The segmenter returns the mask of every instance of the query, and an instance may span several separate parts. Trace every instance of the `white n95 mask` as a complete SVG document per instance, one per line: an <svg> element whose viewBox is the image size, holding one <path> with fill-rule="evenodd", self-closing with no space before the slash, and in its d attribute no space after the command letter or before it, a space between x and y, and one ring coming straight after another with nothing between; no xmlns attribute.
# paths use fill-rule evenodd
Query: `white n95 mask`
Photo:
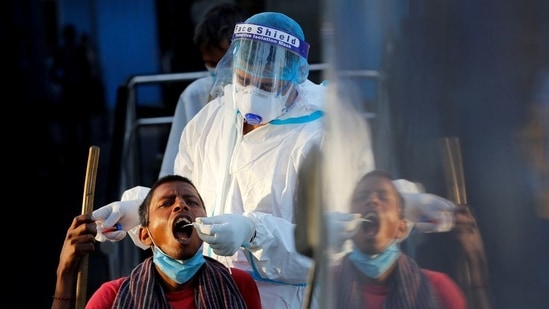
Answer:
<svg viewBox="0 0 549 309"><path fill-rule="evenodd" d="M248 123L254 125L261 124L265 124L281 116L287 111L286 102L291 91L288 88L284 95L280 92L271 92L260 89L254 86L242 86L235 82L234 84L233 97L235 104L239 111L245 118Z"/></svg>

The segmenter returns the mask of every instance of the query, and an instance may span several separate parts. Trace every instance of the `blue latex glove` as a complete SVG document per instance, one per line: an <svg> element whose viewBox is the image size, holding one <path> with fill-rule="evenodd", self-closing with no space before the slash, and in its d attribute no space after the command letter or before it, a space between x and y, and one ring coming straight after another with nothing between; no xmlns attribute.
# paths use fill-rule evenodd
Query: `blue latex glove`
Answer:
<svg viewBox="0 0 549 309"><path fill-rule="evenodd" d="M235 254L240 247L247 247L251 241L255 233L255 224L253 220L243 215L231 214L225 214L216 216L196 218L194 226L198 233L198 235L204 242L208 243L213 250L215 254L222 256L231 256Z"/></svg>

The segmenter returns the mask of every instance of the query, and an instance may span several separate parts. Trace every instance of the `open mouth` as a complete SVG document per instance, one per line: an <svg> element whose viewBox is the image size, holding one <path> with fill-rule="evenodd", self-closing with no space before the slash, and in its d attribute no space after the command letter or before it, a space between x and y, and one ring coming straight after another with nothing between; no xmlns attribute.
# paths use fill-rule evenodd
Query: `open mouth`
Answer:
<svg viewBox="0 0 549 309"><path fill-rule="evenodd" d="M362 218L364 219L360 227L366 234L370 236L374 236L378 233L379 229L379 219L377 213L373 212L365 214Z"/></svg>
<svg viewBox="0 0 549 309"><path fill-rule="evenodd" d="M189 216L184 216L184 215L175 219L173 226L173 232L174 236L178 239L185 240L190 238L193 232L193 226L190 224L193 222L193 218Z"/></svg>

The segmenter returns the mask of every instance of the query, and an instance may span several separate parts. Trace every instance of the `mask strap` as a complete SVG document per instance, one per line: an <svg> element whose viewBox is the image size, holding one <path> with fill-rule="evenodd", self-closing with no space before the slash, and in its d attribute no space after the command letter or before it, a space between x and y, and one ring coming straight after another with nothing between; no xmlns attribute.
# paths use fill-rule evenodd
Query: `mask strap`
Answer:
<svg viewBox="0 0 549 309"><path fill-rule="evenodd" d="M145 227L145 228L148 232L152 242L154 246L155 247L161 251L164 252L159 248L161 247L157 246L152 236L152 234L148 228L149 227Z"/></svg>

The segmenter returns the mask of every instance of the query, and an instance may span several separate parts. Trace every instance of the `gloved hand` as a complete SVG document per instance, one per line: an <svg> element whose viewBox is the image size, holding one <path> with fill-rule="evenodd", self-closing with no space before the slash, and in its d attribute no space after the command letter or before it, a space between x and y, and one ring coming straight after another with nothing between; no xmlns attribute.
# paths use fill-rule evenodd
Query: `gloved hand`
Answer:
<svg viewBox="0 0 549 309"><path fill-rule="evenodd" d="M128 231L139 225L139 221L138 208L146 196L150 188L138 186L125 191L120 201L113 202L98 209L92 212L92 217L96 222L98 226L98 232L95 239L102 242L108 240L114 242L122 240L126 235ZM118 228L111 229L116 226ZM136 242L132 236L134 243ZM135 244L141 247L140 244Z"/></svg>
<svg viewBox="0 0 549 309"><path fill-rule="evenodd" d="M436 232L446 232L453 229L455 220L454 213L456 206L453 202L433 194L424 193L424 188L420 183L416 183L403 179L399 179L392 181L405 200L405 217L414 224L419 231L427 233ZM409 230L412 228L409 225Z"/></svg>
<svg viewBox="0 0 549 309"><path fill-rule="evenodd" d="M126 236L127 231L138 225L139 225L138 208L141 202L137 200L132 200L128 201L116 201L102 207L92 212L92 216L98 226L98 232L95 240L102 241L108 240L113 242L122 240ZM114 226L115 228L111 230Z"/></svg>
<svg viewBox="0 0 549 309"><path fill-rule="evenodd" d="M232 256L239 248L248 246L252 239L255 233L255 224L253 220L243 215L231 214L225 214L209 217L202 217L196 218L194 226L198 233L198 235L204 242L208 243L213 250L215 254L222 256Z"/></svg>
<svg viewBox="0 0 549 309"><path fill-rule="evenodd" d="M325 215L325 219L327 231L328 246L336 251L341 251L343 245L346 240L351 238L355 234L358 229L360 221L361 214L353 213L344 213L335 211L333 212L327 212Z"/></svg>
<svg viewBox="0 0 549 309"><path fill-rule="evenodd" d="M405 217L414 223L414 225L419 231L427 233L436 232L446 232L452 230L454 226L454 211L456 206L453 202L433 194L425 193L401 193L405 201Z"/></svg>

